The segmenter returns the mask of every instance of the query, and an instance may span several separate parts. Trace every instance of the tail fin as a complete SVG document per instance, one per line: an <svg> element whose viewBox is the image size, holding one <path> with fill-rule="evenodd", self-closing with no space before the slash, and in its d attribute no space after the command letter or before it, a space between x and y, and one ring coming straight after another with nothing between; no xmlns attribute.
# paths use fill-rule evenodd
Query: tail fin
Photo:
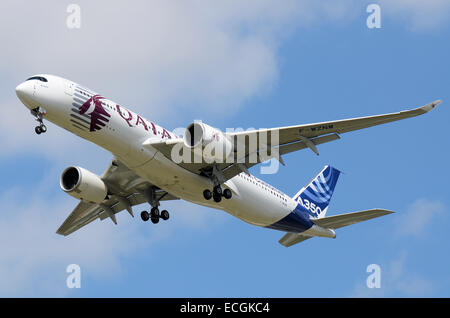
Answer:
<svg viewBox="0 0 450 318"><path fill-rule="evenodd" d="M323 218L326 214L333 192L340 174L340 171L330 166L325 166L319 174L305 187L304 187L293 197L305 211L309 214L311 218Z"/></svg>

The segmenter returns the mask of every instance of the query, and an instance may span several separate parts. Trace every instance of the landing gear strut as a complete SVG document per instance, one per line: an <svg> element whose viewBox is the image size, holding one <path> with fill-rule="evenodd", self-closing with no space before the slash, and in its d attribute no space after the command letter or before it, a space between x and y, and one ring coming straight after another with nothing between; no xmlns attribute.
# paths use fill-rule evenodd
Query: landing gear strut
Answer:
<svg viewBox="0 0 450 318"><path fill-rule="evenodd" d="M40 107L38 107L31 110L31 114L36 118L36 121L38 121L39 125L35 127L35 130L36 134L46 133L47 129L43 122L43 117L45 113L44 111L41 111Z"/></svg>
<svg viewBox="0 0 450 318"><path fill-rule="evenodd" d="M142 211L141 214L141 219L146 222L147 221L150 219L153 224L157 224L161 218L163 220L168 220L170 216L169 212L166 210L164 210L160 212L158 208L155 207L151 209L150 213L146 211Z"/></svg>
<svg viewBox="0 0 450 318"><path fill-rule="evenodd" d="M223 196L226 199L231 199L232 193L230 189L226 188L222 190L221 184L227 181L226 180L221 170L216 165L212 167L212 172L211 169L203 171L204 175L210 178L214 185L213 190L206 189L203 191L203 195L206 200L210 200L212 198L217 203L221 202Z"/></svg>
<svg viewBox="0 0 450 318"><path fill-rule="evenodd" d="M203 191L203 195L206 200L210 200L211 198L215 199L213 200L218 203L221 202L223 196L225 199L229 199L233 196L231 190L227 189L222 190L221 186L219 185L214 186L212 193L209 189L207 189Z"/></svg>
<svg viewBox="0 0 450 318"><path fill-rule="evenodd" d="M155 189L152 187L147 190L142 192L142 194L146 196L149 203L152 207L150 211L150 213L146 211L142 211L141 214L141 219L146 222L146 221L151 220L152 223L155 224L159 223L160 218L161 219L165 221L169 219L170 215L168 211L164 210L160 212L158 208L159 204L159 200L161 200L167 193L164 194L157 199L156 200Z"/></svg>

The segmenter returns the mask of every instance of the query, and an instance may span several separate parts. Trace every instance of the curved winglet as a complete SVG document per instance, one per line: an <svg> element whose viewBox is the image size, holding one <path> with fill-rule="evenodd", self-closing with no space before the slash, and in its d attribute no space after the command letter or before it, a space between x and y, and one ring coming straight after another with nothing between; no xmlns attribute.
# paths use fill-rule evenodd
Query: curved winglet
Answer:
<svg viewBox="0 0 450 318"><path fill-rule="evenodd" d="M437 100L433 102L421 107L421 109L425 111L426 112L428 112L433 109L438 105L443 102L441 101L443 100Z"/></svg>

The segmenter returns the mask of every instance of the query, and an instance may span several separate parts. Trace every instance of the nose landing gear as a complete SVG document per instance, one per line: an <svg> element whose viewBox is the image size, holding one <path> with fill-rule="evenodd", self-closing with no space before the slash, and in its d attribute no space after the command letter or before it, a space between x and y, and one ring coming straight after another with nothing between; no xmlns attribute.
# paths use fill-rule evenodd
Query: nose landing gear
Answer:
<svg viewBox="0 0 450 318"><path fill-rule="evenodd" d="M44 125L43 120L43 116L45 115L45 111L41 110L40 106L31 110L31 114L36 118L36 121L38 121L39 125L35 127L35 131L38 135L47 131L47 127Z"/></svg>
<svg viewBox="0 0 450 318"><path fill-rule="evenodd" d="M45 133L47 130L46 126L43 124L40 125L35 127L35 131L37 135L38 134Z"/></svg>

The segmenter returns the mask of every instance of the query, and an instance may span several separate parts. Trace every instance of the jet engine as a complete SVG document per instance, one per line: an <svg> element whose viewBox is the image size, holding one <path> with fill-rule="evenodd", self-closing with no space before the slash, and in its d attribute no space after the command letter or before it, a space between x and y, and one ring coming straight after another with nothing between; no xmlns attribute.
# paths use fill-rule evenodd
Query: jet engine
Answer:
<svg viewBox="0 0 450 318"><path fill-rule="evenodd" d="M99 176L83 168L71 166L65 169L62 174L60 180L60 185L61 189L70 195L80 200L97 203L101 203L106 198L108 193L106 185Z"/></svg>
<svg viewBox="0 0 450 318"><path fill-rule="evenodd" d="M203 157L208 161L224 162L228 156L233 152L233 144L229 137L227 136L221 131L206 124L199 122L194 122L187 126L183 137L184 145L189 148L201 147Z"/></svg>

